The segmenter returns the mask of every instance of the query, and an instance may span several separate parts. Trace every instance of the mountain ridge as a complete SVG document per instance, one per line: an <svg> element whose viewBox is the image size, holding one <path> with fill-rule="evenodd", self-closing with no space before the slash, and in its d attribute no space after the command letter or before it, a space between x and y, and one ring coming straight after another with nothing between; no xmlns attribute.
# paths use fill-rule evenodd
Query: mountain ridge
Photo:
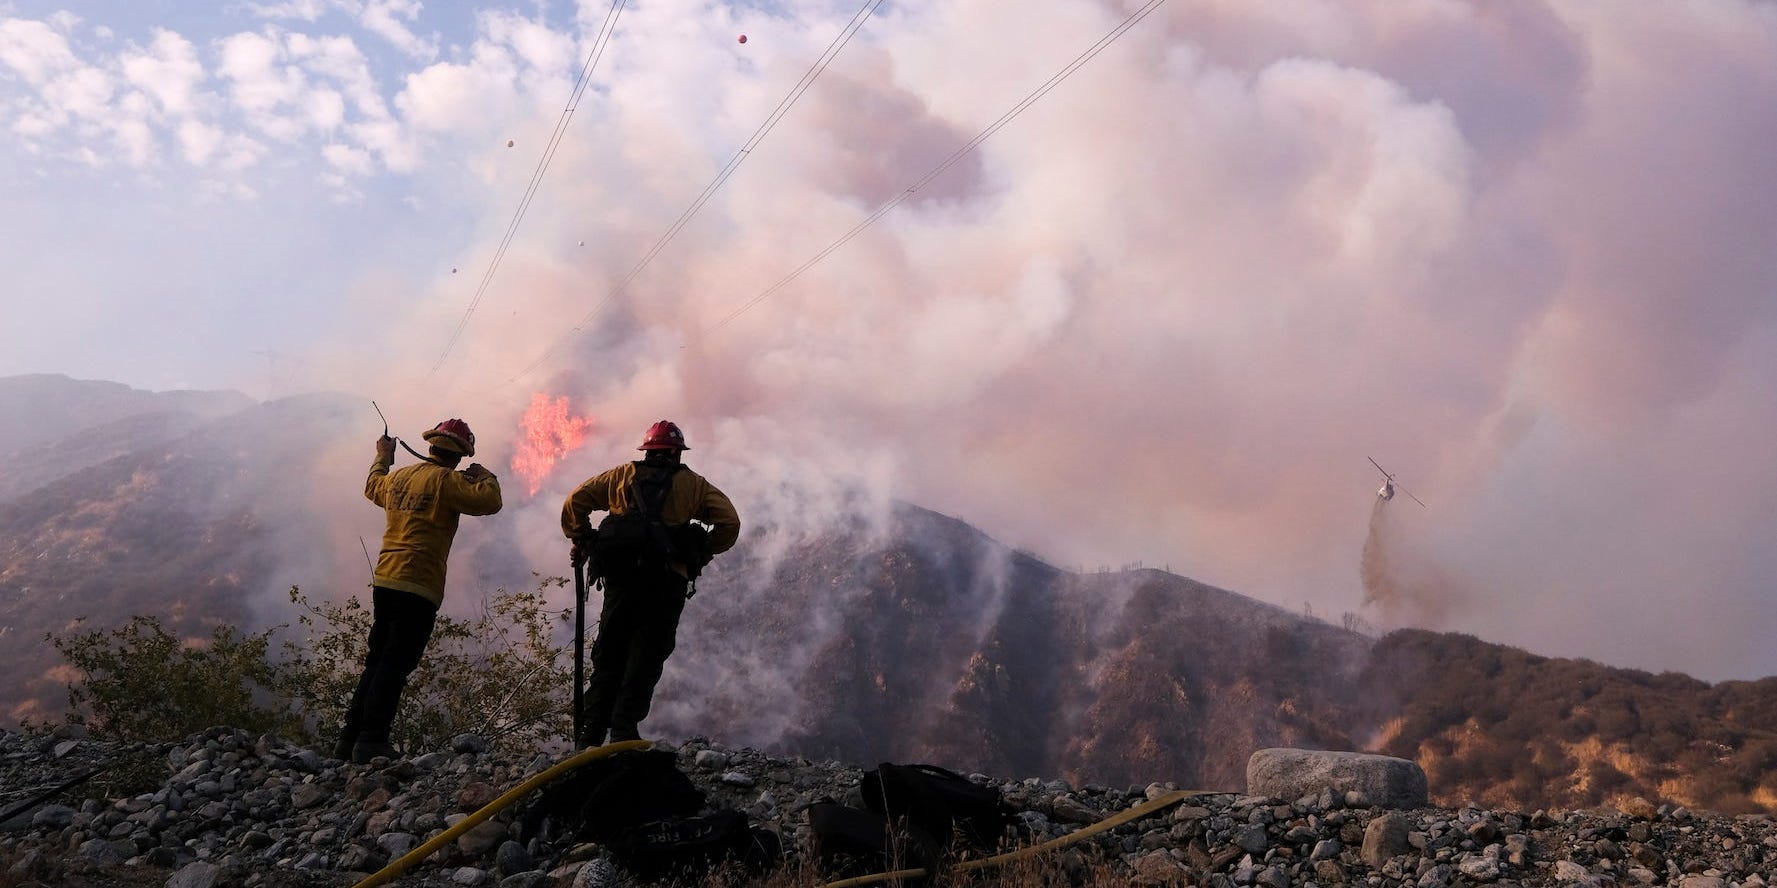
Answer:
<svg viewBox="0 0 1777 888"><path fill-rule="evenodd" d="M1777 701L1777 679L1716 685L1529 653L1462 636L1411 630L1375 639L1226 590L1153 569L1074 574L1007 547L965 522L905 503L877 515L854 514L817 533L755 520L743 545L711 566L690 603L649 724L682 737L708 733L775 752L859 761L918 760L1114 783L1142 773L1168 773L1199 786L1238 786L1247 754L1263 745L1374 749L1420 761L1444 802L1472 799L1521 806L1595 804L1637 795L1731 811L1777 810ZM316 510L317 495L360 509L361 464L315 443L351 440L363 423L355 398L315 395L256 404L80 469L0 503L0 666L16 677L0 698L0 713L40 719L59 709L65 678L53 649L35 641L86 616L93 627L140 612L162 617L182 637L202 637L218 621L252 630L292 621L282 594L292 582L351 591L363 583L355 544ZM515 521L494 522L452 558L459 589L528 573ZM473 607L473 592L463 592L453 606Z"/></svg>

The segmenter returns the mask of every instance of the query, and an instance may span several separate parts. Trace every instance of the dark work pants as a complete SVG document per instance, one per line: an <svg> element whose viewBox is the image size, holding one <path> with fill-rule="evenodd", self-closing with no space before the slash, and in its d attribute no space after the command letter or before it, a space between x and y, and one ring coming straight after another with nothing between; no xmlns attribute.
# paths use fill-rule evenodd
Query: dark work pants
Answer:
<svg viewBox="0 0 1777 888"><path fill-rule="evenodd" d="M347 712L342 734L342 743L361 741L387 742L400 698L410 674L417 667L434 628L437 607L417 594L381 587L373 587L373 620L364 668Z"/></svg>
<svg viewBox="0 0 1777 888"><path fill-rule="evenodd" d="M608 728L613 741L637 738L639 724L650 711L652 694L675 645L677 626L686 601L687 580L670 571L656 571L625 578L606 577L604 599L599 619L598 634L592 649L592 672L586 692L582 743L600 745Z"/></svg>

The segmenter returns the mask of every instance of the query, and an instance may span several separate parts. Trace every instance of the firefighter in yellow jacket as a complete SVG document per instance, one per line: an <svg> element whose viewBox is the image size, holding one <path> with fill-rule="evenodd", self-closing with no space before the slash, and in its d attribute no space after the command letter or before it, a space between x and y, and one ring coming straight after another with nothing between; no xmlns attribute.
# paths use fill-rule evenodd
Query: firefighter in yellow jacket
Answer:
<svg viewBox="0 0 1777 888"><path fill-rule="evenodd" d="M603 745L608 729L610 743L639 738L639 725L650 709L653 691L675 644L677 626L688 596L688 585L710 558L733 547L741 524L731 500L712 484L680 461L682 452L689 449L677 425L663 419L649 428L639 449L647 454L643 460L621 464L585 482L567 498L562 509L562 530L572 543L574 564L590 555L595 576L604 580L604 595L579 741L584 746ZM594 510L610 512L593 535L589 517ZM707 532L692 521L710 526Z"/></svg>
<svg viewBox="0 0 1777 888"><path fill-rule="evenodd" d="M365 486L365 497L386 511L386 527L372 580L374 617L365 664L335 750L335 757L365 764L376 757L396 754L389 742L390 728L409 675L418 664L431 635L445 588L447 560L461 515L490 516L503 507L498 479L478 462L459 472L455 466L475 452L475 436L463 420L452 418L423 433L431 454L425 461L391 472L396 441L385 435L379 439Z"/></svg>

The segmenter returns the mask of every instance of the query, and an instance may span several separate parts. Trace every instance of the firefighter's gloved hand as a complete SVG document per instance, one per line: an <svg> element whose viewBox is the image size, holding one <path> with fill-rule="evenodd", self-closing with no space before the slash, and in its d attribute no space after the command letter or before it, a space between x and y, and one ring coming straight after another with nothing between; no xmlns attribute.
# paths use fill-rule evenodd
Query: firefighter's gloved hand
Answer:
<svg viewBox="0 0 1777 888"><path fill-rule="evenodd" d="M379 461L387 463L393 462L396 444L395 439L387 435L381 435L376 442L376 456Z"/></svg>
<svg viewBox="0 0 1777 888"><path fill-rule="evenodd" d="M493 473L478 463L472 463L462 472L472 481L478 481L483 478L492 476Z"/></svg>
<svg viewBox="0 0 1777 888"><path fill-rule="evenodd" d="M577 541L571 543L570 556L571 566L578 566L585 561L587 553L585 548Z"/></svg>

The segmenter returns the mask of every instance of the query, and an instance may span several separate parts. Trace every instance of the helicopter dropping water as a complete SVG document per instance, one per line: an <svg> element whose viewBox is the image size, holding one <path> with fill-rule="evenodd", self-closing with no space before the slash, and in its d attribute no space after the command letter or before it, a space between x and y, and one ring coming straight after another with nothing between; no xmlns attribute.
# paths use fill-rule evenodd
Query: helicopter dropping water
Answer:
<svg viewBox="0 0 1777 888"><path fill-rule="evenodd" d="M1426 504L1403 487L1396 484L1394 480L1395 475L1387 472L1373 458L1365 457L1384 475L1385 481L1382 487L1377 490L1378 499L1385 501L1391 501L1397 491L1406 495L1423 508Z"/></svg>

